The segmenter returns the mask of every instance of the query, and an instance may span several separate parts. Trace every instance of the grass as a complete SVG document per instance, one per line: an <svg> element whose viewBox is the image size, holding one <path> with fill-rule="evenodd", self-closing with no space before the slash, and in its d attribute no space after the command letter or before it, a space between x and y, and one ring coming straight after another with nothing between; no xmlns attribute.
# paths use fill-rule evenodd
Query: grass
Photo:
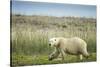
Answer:
<svg viewBox="0 0 100 67"><path fill-rule="evenodd" d="M91 56L90 55L88 59L84 58L82 59L84 60L80 60L76 57L78 56L72 55L67 55L64 61L57 59L55 59L51 61L48 60L48 55L34 55L32 56L28 55L30 56L26 55L12 55L12 61L13 59L12 64L12 66L19 66L32 65L40 65L45 64L43 65L48 64L57 64L61 63L59 64L66 63L71 63L84 62L89 62L93 61L91 62L96 61L96 53L92 53Z"/></svg>
<svg viewBox="0 0 100 67"><path fill-rule="evenodd" d="M72 17L59 17L41 16L26 16L16 15L12 15L11 30L11 40L12 58L11 56L12 60L11 61L13 66L28 65L34 65L47 64L51 64L66 63L83 62L92 61L96 61L96 19L92 18ZM65 37L79 37L85 40L87 44L88 52L92 54L91 55L88 59L85 59L82 61L77 60L75 56L71 55L67 56L65 61L54 60L52 61L48 61L48 56L52 51L53 53L53 48L50 48L48 44L48 39L52 37L62 37L60 36Z"/></svg>

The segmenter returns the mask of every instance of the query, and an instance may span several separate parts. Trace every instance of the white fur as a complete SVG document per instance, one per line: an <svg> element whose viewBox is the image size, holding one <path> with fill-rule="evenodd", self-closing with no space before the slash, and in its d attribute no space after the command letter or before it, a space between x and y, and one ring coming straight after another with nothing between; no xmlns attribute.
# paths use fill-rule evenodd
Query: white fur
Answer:
<svg viewBox="0 0 100 67"><path fill-rule="evenodd" d="M57 57L60 53L61 54L63 61L64 59L65 53L68 54L79 55L80 56L80 60L82 60L82 56L86 57L90 56L89 55L87 51L87 45L85 41L77 37L69 38L59 37L55 37L57 38L53 38L49 39L49 44L53 47L55 47L55 51L49 56L49 59L53 59Z"/></svg>

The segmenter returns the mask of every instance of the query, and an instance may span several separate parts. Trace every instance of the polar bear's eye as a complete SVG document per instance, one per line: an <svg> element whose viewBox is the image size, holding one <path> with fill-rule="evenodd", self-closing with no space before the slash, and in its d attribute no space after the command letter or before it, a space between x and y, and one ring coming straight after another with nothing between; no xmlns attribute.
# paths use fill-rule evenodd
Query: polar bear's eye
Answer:
<svg viewBox="0 0 100 67"><path fill-rule="evenodd" d="M55 40L56 42L56 39Z"/></svg>

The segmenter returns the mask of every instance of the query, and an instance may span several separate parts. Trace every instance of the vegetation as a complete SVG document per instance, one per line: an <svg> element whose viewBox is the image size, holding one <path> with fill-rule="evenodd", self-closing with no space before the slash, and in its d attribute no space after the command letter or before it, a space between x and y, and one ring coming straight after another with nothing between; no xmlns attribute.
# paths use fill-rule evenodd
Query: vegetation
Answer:
<svg viewBox="0 0 100 67"><path fill-rule="evenodd" d="M35 16L17 15L12 15L11 22L11 43L12 55L11 59L12 58L11 62L13 66L24 65L32 65L43 64L47 64L64 63L80 62L89 61L96 61L96 19L94 18L76 17L62 17L44 16ZM85 59L85 57L83 61L81 61L77 60L76 56L71 55L67 56L65 61L57 60L50 61L48 60L48 56L53 50L53 48L49 47L48 43L48 39L52 37L60 37L58 36L67 37L79 37L83 39L87 42L88 46L88 52L92 55L87 59Z"/></svg>

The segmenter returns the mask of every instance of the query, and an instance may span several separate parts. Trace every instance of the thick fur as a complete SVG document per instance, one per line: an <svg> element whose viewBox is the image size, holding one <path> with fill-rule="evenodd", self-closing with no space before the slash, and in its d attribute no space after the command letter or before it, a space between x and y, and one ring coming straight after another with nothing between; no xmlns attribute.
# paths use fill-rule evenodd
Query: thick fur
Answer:
<svg viewBox="0 0 100 67"><path fill-rule="evenodd" d="M53 38L49 39L49 45L55 47L55 51L49 56L49 60L51 60L58 57L59 54L61 54L62 58L63 61L65 57L64 58L65 54L68 54L79 55L80 59L81 60L82 60L82 56L86 57L90 56L89 55L87 51L87 45L85 41L77 37L69 38L59 37L55 37L57 38Z"/></svg>

